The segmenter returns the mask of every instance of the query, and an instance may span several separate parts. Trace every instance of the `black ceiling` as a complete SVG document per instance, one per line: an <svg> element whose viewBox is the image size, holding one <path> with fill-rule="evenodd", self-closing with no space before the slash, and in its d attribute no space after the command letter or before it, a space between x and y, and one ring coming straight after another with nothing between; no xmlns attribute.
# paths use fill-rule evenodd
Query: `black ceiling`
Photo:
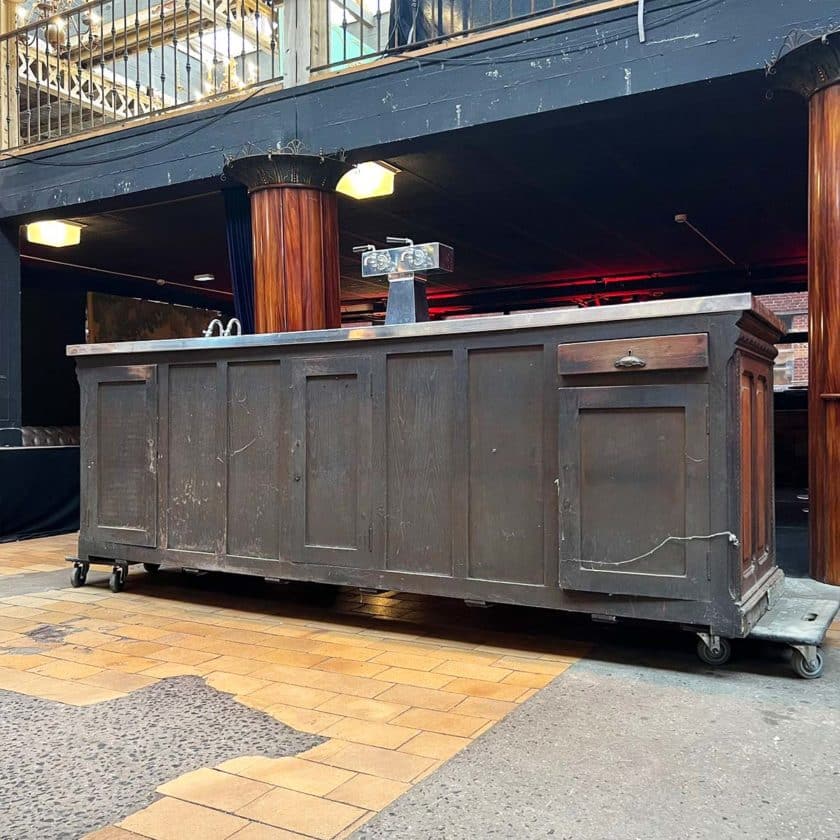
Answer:
<svg viewBox="0 0 840 840"><path fill-rule="evenodd" d="M771 278L776 266L803 263L806 254L807 114L805 104L787 94L768 101L760 74L682 88L446 134L375 153L400 168L394 196L367 201L340 200L342 295L346 302L385 295L384 283L361 281L352 245L383 242L386 234L449 242L456 251L456 273L435 279L430 289L436 293L537 284L556 287L573 279L659 273L728 271L733 283L750 284L745 267ZM229 289L221 194L213 193L173 202L123 209L77 219L87 225L80 247L57 250L24 245L25 254L192 285L194 273L213 272L219 292ZM735 261L735 268L688 228L673 222L675 212L688 213L690 220Z"/></svg>

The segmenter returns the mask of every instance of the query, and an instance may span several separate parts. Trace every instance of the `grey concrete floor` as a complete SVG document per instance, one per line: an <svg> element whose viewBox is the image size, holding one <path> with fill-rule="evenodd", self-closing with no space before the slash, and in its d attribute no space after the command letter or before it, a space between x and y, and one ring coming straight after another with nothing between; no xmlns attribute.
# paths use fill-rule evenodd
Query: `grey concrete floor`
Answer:
<svg viewBox="0 0 840 840"><path fill-rule="evenodd" d="M826 676L809 682L791 676L779 648L742 644L732 665L715 671L695 662L677 645L661 650L647 633L622 639L618 632L612 636L616 643L601 646L406 795L353 835L356 840L379 838L469 840L488 837L582 840L725 840L729 838L764 840L827 840L840 837L840 649L827 649Z"/></svg>

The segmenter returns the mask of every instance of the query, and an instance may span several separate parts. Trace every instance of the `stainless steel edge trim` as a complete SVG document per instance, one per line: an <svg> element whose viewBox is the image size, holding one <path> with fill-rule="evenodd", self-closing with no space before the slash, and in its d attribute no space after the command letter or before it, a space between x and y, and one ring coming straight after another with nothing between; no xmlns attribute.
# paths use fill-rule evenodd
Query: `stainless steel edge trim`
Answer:
<svg viewBox="0 0 840 840"><path fill-rule="evenodd" d="M67 356L87 356L196 350L247 348L409 338L429 336L491 332L544 327L718 313L751 311L777 329L784 331L779 321L764 310L756 307L751 293L736 294L602 306L582 309L568 308L537 312L389 326L357 327L314 331L203 338L196 338L71 345L67 347Z"/></svg>

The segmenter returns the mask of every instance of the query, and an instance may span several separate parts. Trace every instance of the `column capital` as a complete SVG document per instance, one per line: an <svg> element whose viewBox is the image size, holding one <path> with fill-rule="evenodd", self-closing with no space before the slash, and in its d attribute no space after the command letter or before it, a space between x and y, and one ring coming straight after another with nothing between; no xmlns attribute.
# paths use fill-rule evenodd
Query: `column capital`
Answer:
<svg viewBox="0 0 840 840"><path fill-rule="evenodd" d="M258 189L285 186L334 191L341 177L353 167L347 163L341 153L335 155L311 154L301 151L299 143L290 146L279 150L228 158L224 167L224 175L245 185L250 192Z"/></svg>
<svg viewBox="0 0 840 840"><path fill-rule="evenodd" d="M832 28L821 31L795 30L788 35L776 56L768 65L767 74L772 79L774 88L791 90L808 99L817 92L840 82L840 28L835 24Z"/></svg>

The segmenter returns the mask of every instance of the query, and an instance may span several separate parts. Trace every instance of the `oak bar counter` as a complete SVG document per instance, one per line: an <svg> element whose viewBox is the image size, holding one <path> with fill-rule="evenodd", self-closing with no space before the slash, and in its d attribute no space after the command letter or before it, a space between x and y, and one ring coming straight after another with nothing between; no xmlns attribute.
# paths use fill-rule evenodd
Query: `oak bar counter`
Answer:
<svg viewBox="0 0 840 840"><path fill-rule="evenodd" d="M82 564L102 559L388 589L680 623L724 638L746 636L782 582L774 548L772 427L773 359L783 326L748 294L730 295L403 325L244 336L73 346L81 390L82 509L78 559Z"/></svg>

